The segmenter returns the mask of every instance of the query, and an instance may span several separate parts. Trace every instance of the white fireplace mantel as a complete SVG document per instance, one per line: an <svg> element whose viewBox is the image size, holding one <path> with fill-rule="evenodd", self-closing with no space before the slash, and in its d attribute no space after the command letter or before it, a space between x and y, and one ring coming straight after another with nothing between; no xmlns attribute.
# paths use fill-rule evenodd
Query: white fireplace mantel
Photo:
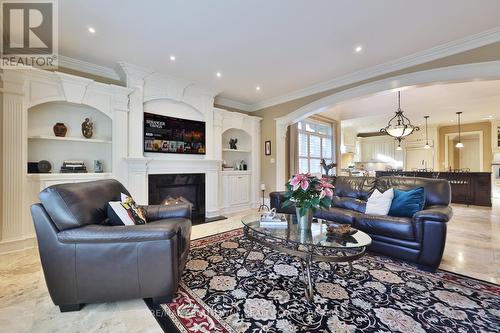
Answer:
<svg viewBox="0 0 500 333"><path fill-rule="evenodd" d="M126 83L134 92L130 95L129 132L129 155L126 161L128 165L128 189L138 203L148 204L148 175L153 174L175 174L200 173L205 174L206 217L213 217L221 214L220 203L220 184L221 161L216 159L215 142L221 138L214 138L214 120L213 101L217 93L188 81L161 74L151 70L123 62L119 64ZM177 154L143 153L143 126L136 126L143 123L143 112L157 113L167 116L204 121L206 125L206 155L181 155Z"/></svg>
<svg viewBox="0 0 500 333"><path fill-rule="evenodd" d="M219 199L219 195L220 189L219 184L221 164L221 160L208 160L204 159L194 160L159 158L128 158L127 162L129 165L129 190L137 202L141 204L148 204L148 176L155 174L205 174L205 196L206 200L205 204L207 217L215 217L221 214Z"/></svg>

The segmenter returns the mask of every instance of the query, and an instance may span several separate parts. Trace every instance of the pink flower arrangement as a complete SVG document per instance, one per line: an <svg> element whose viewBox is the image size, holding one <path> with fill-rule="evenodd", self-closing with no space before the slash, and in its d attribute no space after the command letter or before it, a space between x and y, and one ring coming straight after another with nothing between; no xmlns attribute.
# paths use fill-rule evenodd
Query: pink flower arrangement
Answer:
<svg viewBox="0 0 500 333"><path fill-rule="evenodd" d="M331 206L331 202L334 192L334 186L325 178L320 179L319 177L312 176L308 173L303 174L298 174L293 176L286 184L287 191L285 195L287 199L284 203L283 207L294 205L300 209L302 217L310 210L315 211L320 208L327 209Z"/></svg>
<svg viewBox="0 0 500 333"><path fill-rule="evenodd" d="M291 178L290 183L293 187L294 192L295 191L300 187L304 191L308 189L310 184L309 180L310 176L309 174L298 174Z"/></svg>

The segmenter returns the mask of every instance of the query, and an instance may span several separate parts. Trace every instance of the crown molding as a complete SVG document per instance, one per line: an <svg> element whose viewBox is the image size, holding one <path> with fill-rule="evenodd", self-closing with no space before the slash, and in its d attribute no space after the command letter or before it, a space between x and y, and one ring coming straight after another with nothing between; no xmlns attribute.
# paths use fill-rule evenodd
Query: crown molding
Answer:
<svg viewBox="0 0 500 333"><path fill-rule="evenodd" d="M118 81L122 80L121 79L117 72L114 69L98 65L92 63L62 55L59 55L58 65L61 67L67 68L86 73Z"/></svg>
<svg viewBox="0 0 500 333"><path fill-rule="evenodd" d="M256 111L252 108L252 105L243 103L230 99L222 97L217 96L215 99L215 104L216 104L229 107L248 112L252 111Z"/></svg>
<svg viewBox="0 0 500 333"><path fill-rule="evenodd" d="M470 50L500 41L500 26L492 29L457 40L453 41L385 63L367 68L338 78L317 84L289 93L252 104L248 111L252 112L300 98L340 87L414 66Z"/></svg>
<svg viewBox="0 0 500 333"><path fill-rule="evenodd" d="M457 40L453 41L385 63L367 68L335 79L320 83L276 97L271 98L252 104L248 104L222 97L216 97L216 104L234 108L248 112L252 112L318 93L333 89L365 80L442 58L470 50L500 41L500 26L492 29ZM62 55L59 55L59 66L119 81L124 80L114 69L94 64Z"/></svg>

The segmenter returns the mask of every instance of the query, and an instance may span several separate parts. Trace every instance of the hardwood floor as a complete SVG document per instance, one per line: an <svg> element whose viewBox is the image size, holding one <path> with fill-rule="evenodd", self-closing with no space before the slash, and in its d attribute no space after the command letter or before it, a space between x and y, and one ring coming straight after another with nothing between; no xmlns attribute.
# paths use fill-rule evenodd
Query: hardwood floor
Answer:
<svg viewBox="0 0 500 333"><path fill-rule="evenodd" d="M0 332L7 332L152 332L162 332L155 320L142 300L136 300L86 305L80 312L60 313L50 300L41 269L38 253L35 248L21 251L0 255ZM448 225L447 243L440 268L449 271L500 284L500 201L495 201L493 208L473 207L454 205L455 215ZM241 227L241 217L245 213L231 215L229 219L215 222L208 225L193 226L192 238L199 238Z"/></svg>

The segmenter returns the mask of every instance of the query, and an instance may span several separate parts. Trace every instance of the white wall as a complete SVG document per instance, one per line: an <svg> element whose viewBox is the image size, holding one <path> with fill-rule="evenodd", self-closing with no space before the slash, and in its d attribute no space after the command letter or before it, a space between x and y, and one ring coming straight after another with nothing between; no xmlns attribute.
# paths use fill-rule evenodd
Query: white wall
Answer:
<svg viewBox="0 0 500 333"><path fill-rule="evenodd" d="M460 168L467 168L474 172L481 172L480 153L482 147L480 147L480 141L479 136L475 137L468 137L461 140L464 145L464 148L461 148L459 153L460 155Z"/></svg>

